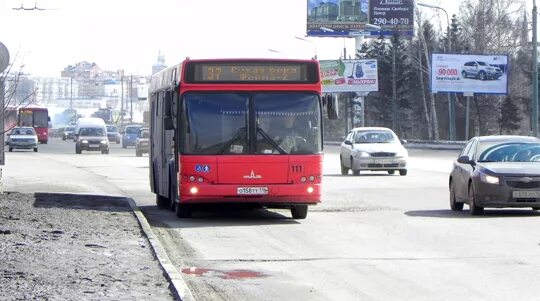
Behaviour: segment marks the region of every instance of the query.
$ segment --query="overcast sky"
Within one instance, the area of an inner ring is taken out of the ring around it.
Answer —
[[[124,69],[126,73],[149,74],[160,49],[164,53],[167,65],[177,64],[186,57],[197,58],[224,57],[272,57],[311,58],[317,50],[318,59],[338,59],[346,45],[348,54],[354,53],[354,39],[334,38],[309,38],[310,42],[302,41],[294,37],[305,37],[307,0],[275,0],[271,1],[253,0],[40,0],[0,0],[0,41],[9,48],[12,63],[16,57],[16,64],[24,64],[24,71],[33,76],[60,76],[60,72],[65,66],[82,61],[96,62],[102,69],[111,70]],[[443,6],[450,15],[458,10],[458,0],[423,0],[421,2]],[[34,7],[35,3],[45,11],[12,10],[16,7]],[[446,27],[444,14],[441,25]]]

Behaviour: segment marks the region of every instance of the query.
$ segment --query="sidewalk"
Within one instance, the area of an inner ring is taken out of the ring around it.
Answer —
[[[0,300],[175,300],[179,300],[174,290],[169,287],[169,282],[154,253],[151,245],[142,230],[127,198],[68,194],[48,194],[44,193],[26,194],[12,192],[0,195]]]

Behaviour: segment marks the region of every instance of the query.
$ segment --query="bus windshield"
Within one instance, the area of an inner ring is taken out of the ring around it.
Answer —
[[[184,123],[181,127],[183,131],[183,146],[181,151],[186,154],[212,155],[229,154],[314,154],[322,152],[320,109],[317,94],[293,92],[262,92],[256,93],[234,92],[232,93],[188,93],[184,95],[185,111]]]

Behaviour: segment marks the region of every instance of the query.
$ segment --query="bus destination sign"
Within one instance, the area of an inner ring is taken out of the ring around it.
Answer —
[[[312,82],[313,80],[308,76],[307,65],[299,64],[279,64],[274,63],[270,64],[260,63],[219,63],[214,62],[210,63],[197,63],[194,69],[193,78],[193,82],[264,82],[268,83],[273,82]]]

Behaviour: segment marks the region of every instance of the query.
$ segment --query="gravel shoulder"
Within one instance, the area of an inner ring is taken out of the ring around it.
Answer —
[[[4,193],[0,195],[0,300],[180,300],[171,289],[146,237],[142,231],[126,198],[80,195]]]

